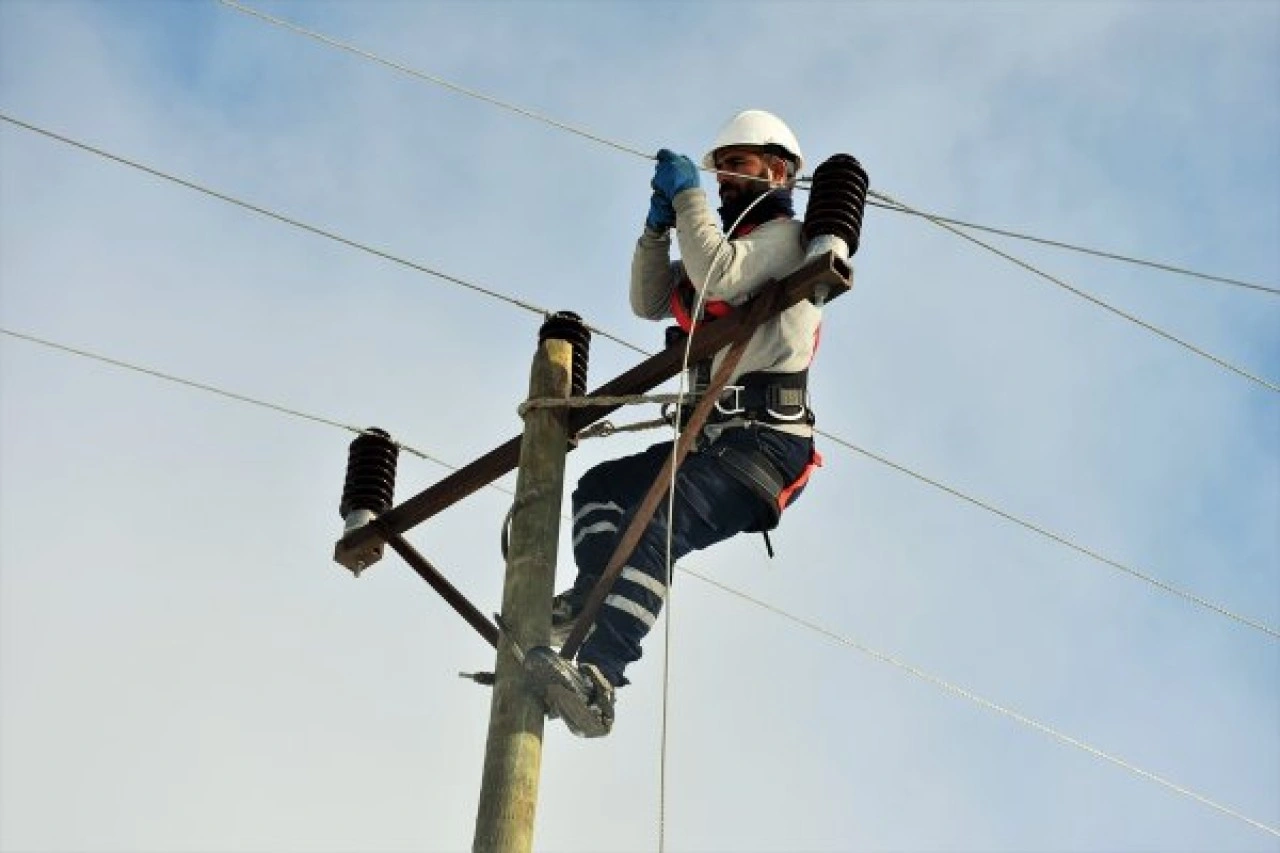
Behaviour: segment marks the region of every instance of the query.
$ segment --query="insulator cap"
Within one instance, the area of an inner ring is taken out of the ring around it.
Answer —
[[[570,311],[560,311],[550,316],[539,329],[539,343],[554,339],[569,342],[572,348],[572,365],[571,396],[577,397],[586,395],[590,333],[580,316]]]
[[[346,477],[339,509],[344,520],[355,511],[362,510],[378,515],[390,508],[393,502],[397,460],[399,449],[386,431],[376,428],[370,428],[355,439],[350,444]]]
[[[823,235],[837,236],[849,246],[849,255],[855,253],[858,247],[869,180],[866,172],[855,158],[847,154],[835,154],[816,168],[812,181],[811,191],[803,228],[803,236],[806,244]]]

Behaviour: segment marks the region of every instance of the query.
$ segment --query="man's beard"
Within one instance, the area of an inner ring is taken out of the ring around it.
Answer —
[[[737,207],[740,211],[760,196],[769,191],[771,187],[768,172],[764,170],[764,174],[754,176],[762,180],[751,180],[743,178],[722,184],[719,188],[719,195],[723,205]]]
[[[728,231],[747,209],[762,196],[774,189],[767,180],[752,181],[748,179],[720,185],[720,196],[722,203],[719,212],[724,229]]]

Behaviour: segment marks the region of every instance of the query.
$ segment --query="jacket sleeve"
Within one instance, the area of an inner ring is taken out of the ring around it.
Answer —
[[[636,315],[647,319],[660,320],[670,316],[670,295],[676,283],[683,275],[683,267],[679,261],[673,262],[670,258],[671,239],[668,232],[659,233],[646,229],[637,242],[632,263],[630,289],[630,298],[632,310]]]
[[[721,231],[716,215],[711,211],[705,192],[698,187],[680,192],[674,200],[677,216],[677,238],[684,267],[694,285],[705,289],[705,299],[721,300],[736,306],[747,300],[767,281],[790,272],[800,247],[794,224],[766,223],[746,237],[729,241]]]

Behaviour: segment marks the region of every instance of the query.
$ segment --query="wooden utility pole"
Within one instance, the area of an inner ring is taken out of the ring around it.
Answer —
[[[502,604],[503,619],[512,637],[503,634],[498,645],[490,720],[473,847],[474,853],[526,853],[532,849],[545,716],[543,702],[526,687],[523,667],[510,648],[513,637],[524,649],[548,644],[568,434],[568,408],[530,408],[525,415]],[[529,399],[566,398],[570,393],[573,355],[570,342],[550,338],[540,343],[532,364]]]

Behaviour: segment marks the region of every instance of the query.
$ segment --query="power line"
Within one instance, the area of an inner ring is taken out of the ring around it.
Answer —
[[[1280,640],[1280,631],[1258,621],[1242,615],[1088,548],[1054,532],[972,496],[832,434],[817,430],[819,434],[850,450],[980,508],[1137,579],[1163,591]]]
[[[0,112],[1,120],[35,133],[226,202],[369,254],[464,287],[545,317],[551,316],[550,310],[504,294],[325,229],[279,213],[219,191],[10,116]],[[1174,343],[1201,357],[1273,391],[1280,392],[1280,386],[1234,365],[1180,338],[1119,309],[995,247],[944,223],[941,219],[924,212],[912,211],[945,229],[1027,270],[1092,303]],[[642,349],[600,328],[587,326],[592,332],[634,351],[644,353]],[[869,190],[870,194],[906,210],[912,209],[886,195]]]
[[[1095,757],[1111,763],[1134,774],[1279,838],[1280,830],[1138,766],[1020,713],[883,652],[874,649],[861,642],[789,613],[773,605],[748,595],[694,571],[684,568],[684,572],[712,586],[799,625],[907,673],[945,691],[974,703],[983,708],[997,713]]]
[[[890,656],[816,625],[689,570],[683,570],[709,584],[868,655],[1034,729],[1271,834],[1280,836],[1279,830],[1087,744]],[[2,115],[6,121],[196,190],[310,232],[409,267],[546,316],[549,311],[318,228]],[[1280,633],[1133,570],[995,508],[837,438],[823,433],[841,444],[1022,525],[1165,590],[1279,638]],[[361,434],[364,429],[203,384],[2,328],[0,333],[286,414]],[[1048,240],[922,213],[880,194],[897,206],[876,205],[932,220],[935,224],[949,223],[1223,283],[1279,294],[1280,290]],[[1280,388],[1228,363],[977,240],[947,228],[973,242],[1074,293],[1251,380],[1278,392]],[[421,74],[416,75],[608,145],[651,159],[648,155],[533,113]],[[398,445],[408,452],[451,469],[455,467],[408,445]],[[645,350],[593,327],[595,333],[641,353]],[[259,14],[228,0],[219,0],[226,5]]]
[[[1142,328],[1176,344],[1194,354],[1274,392],[1280,392],[1280,385],[1238,367],[1158,327],[1120,309],[1020,259],[968,234],[930,214],[915,210],[885,194],[870,190],[868,194],[900,208],[925,218],[942,228],[995,254],[1079,297]]]
[[[320,236],[461,286],[543,316],[550,316],[548,310],[372,247],[327,230],[319,228],[184,179],[0,113],[0,119],[49,138],[219,199]],[[1056,535],[934,481],[905,467],[888,461],[833,435],[819,432],[840,444],[890,465],[924,482],[931,484],[1029,529],[1121,570],[1158,588],[1279,638],[1280,632],[1162,582]],[[651,355],[649,351],[603,329],[588,325],[592,332],[642,355]],[[962,235],[966,239],[975,240],[968,235]]]
[[[439,86],[595,142],[652,161],[654,155],[633,145],[616,141],[602,135],[453,82],[439,76],[426,73],[341,40],[231,0],[217,0],[224,6],[278,27],[374,62],[428,83]],[[1066,242],[920,212],[894,203],[883,203],[872,200],[869,204],[889,211],[928,218],[947,223],[1125,263],[1143,266],[1207,281],[1231,285],[1280,296],[1280,289],[1243,280],[1195,271],[1183,267],[1086,247]],[[714,168],[702,170],[715,173]],[[811,178],[799,178],[807,182]]]
[[[887,654],[685,567],[677,567],[682,573],[690,575],[713,587],[775,614],[799,626],[895,667],[944,690],[1004,716],[1096,757],[1114,764],[1136,775],[1274,835],[1280,835],[1280,831],[1183,786],[1179,785],[1044,724]],[[0,328],[1,334],[181,385],[266,409],[281,414],[361,434],[366,431],[337,420],[312,414],[157,370],[13,330]],[[419,457],[451,470],[457,470],[457,466],[405,444],[397,443],[400,447]],[[511,495],[510,491],[491,483],[490,487]]]
[[[219,0],[224,6],[274,25],[319,41],[330,46],[362,57],[416,78],[448,89],[468,97],[476,99],[604,145],[647,159],[653,159],[652,155],[633,147],[613,141],[584,129],[557,120],[545,115],[452,82],[440,77],[422,72],[400,63],[386,59],[363,49],[293,23],[230,0]]]
[[[1111,558],[1037,524],[1021,518],[1007,511],[833,434],[819,430],[818,434],[855,453],[859,454],[1059,544],[1124,573],[1161,591],[1275,638],[1280,638],[1280,631]],[[107,364],[300,418],[358,433],[365,432],[361,428],[339,421],[311,414],[157,370],[15,330],[0,328],[1,334]],[[401,445],[410,453],[448,468],[456,467],[407,445]]]
[[[21,120],[0,112],[0,120],[73,147],[195,191],[374,256],[463,287],[544,317],[549,317],[553,311],[501,293],[466,280],[347,237],[332,231],[313,225],[186,179]],[[589,327],[595,333],[630,349],[634,346],[602,330]]]
[[[231,0],[217,0],[224,6],[331,46],[371,60],[425,81],[519,114],[648,160],[654,159],[651,155],[632,146],[614,142],[602,136],[580,129],[511,103],[416,70],[318,32],[267,14]],[[1192,353],[1274,392],[1280,392],[1280,386],[1232,364],[1181,338],[1116,307],[1101,299],[1056,277],[1042,271],[1028,263],[958,229],[937,216],[917,210],[883,193],[869,190],[867,196],[881,201],[886,208],[921,217],[995,254],[1089,302],[1178,345]],[[1066,245],[1036,237],[1037,242],[1056,245]],[[1170,271],[1184,272],[1169,265],[1158,265]],[[1110,256],[1104,252],[1089,250],[1092,255]],[[1198,274],[1200,278],[1215,279],[1220,277]],[[1012,232],[1000,232],[1013,237]]]
[[[357,434],[366,434],[366,430],[350,424],[299,410],[175,375],[155,369],[53,341],[48,339],[6,328],[0,328],[0,334],[137,373],[188,387],[297,418],[345,430]],[[401,449],[426,460],[449,467],[447,463],[407,444],[396,442]]]
[[[892,204],[871,199],[867,204],[886,210],[934,220],[962,227],[1085,254],[1109,260],[1156,269],[1162,271],[1252,290],[1273,295],[1280,295],[1280,289],[1243,280],[1205,273],[1156,261],[1148,260],[1014,231],[933,214],[926,214]]]

